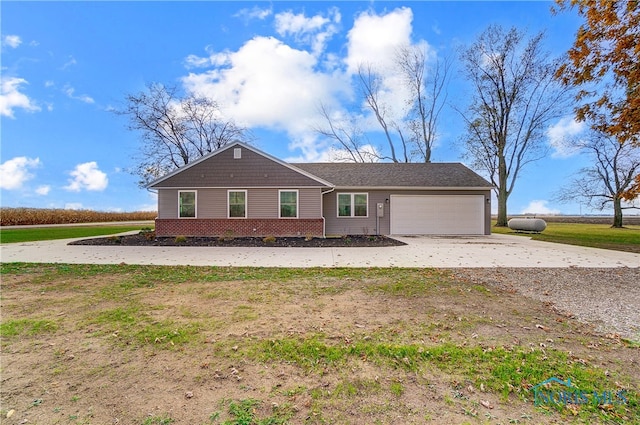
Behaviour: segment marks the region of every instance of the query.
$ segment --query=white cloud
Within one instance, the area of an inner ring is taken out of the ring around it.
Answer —
[[[144,211],[149,212],[156,211],[158,210],[158,206],[157,201],[156,203],[152,203],[139,205],[134,209],[137,211]]]
[[[65,63],[64,63],[60,69],[63,70],[67,69],[68,68],[77,64],[77,60],[72,56],[69,56],[69,60]]]
[[[187,69],[198,68],[202,68],[211,65],[211,63],[210,58],[204,57],[200,57],[196,55],[192,54],[190,54],[185,60],[185,65]]]
[[[356,73],[358,68],[362,64],[371,64],[380,69],[393,69],[394,59],[398,47],[411,45],[411,39],[413,14],[411,9],[403,7],[384,15],[377,15],[372,12],[363,12],[355,19],[353,28],[348,32],[348,55],[345,60],[349,73]]]
[[[5,116],[10,118],[14,118],[14,109],[20,108],[30,112],[40,111],[40,107],[36,106],[28,96],[20,92],[20,86],[24,84],[28,84],[27,81],[21,78],[13,77],[9,77],[5,78],[2,78],[0,84],[0,115]]]
[[[81,101],[85,103],[91,104],[95,103],[95,100],[91,97],[85,94],[81,95],[75,95],[75,89],[72,87],[68,85],[64,87],[63,91],[68,97],[72,99]]]
[[[35,191],[37,195],[46,196],[50,191],[51,187],[48,185],[44,185],[37,187]]]
[[[137,205],[134,210],[137,211],[157,211],[158,209],[157,199],[158,199],[157,193],[150,192],[146,192],[148,193],[148,203],[142,204]]]
[[[243,8],[233,16],[238,17],[244,19],[246,25],[249,21],[254,19],[263,20],[272,14],[272,8],[263,9],[258,7],[257,5],[252,8]]]
[[[29,158],[22,156],[24,157],[16,157],[6,161],[0,165],[0,188],[8,190],[13,190],[20,189],[25,182],[33,178],[35,176],[29,171],[40,166],[41,164],[39,158]]]
[[[5,35],[2,40],[2,44],[3,46],[7,46],[13,48],[17,48],[22,42],[21,38],[17,35]]]
[[[403,121],[407,112],[402,106],[406,104],[410,94],[403,78],[397,67],[397,55],[401,48],[414,48],[424,51],[426,61],[436,56],[435,52],[426,41],[420,40],[414,43],[411,37],[413,30],[413,11],[403,6],[380,16],[370,11],[361,13],[355,20],[353,27],[348,34],[347,56],[344,60],[349,74],[355,74],[362,68],[366,74],[369,67],[379,81],[378,94],[378,102],[384,109],[386,106],[387,120]],[[379,126],[373,114],[369,113],[369,129],[379,130]]]
[[[560,210],[548,207],[548,201],[544,200],[532,200],[527,206],[520,211],[520,214],[543,214],[548,215],[559,214]]]
[[[69,173],[73,179],[69,179],[69,185],[64,187],[67,190],[77,192],[82,190],[95,191],[103,191],[108,186],[108,179],[106,173],[99,170],[96,161],[84,163],[76,165],[74,170]]]
[[[213,53],[210,62],[223,65],[202,73],[191,73],[182,79],[187,89],[217,100],[222,106],[225,114],[248,126],[262,126],[287,130],[291,134],[309,131],[310,120],[316,115],[318,102],[329,102],[335,93],[348,90],[348,82],[335,75],[327,74],[317,70],[318,59],[307,51],[295,49],[272,37],[255,37],[247,42],[236,52]],[[256,64],[260,64],[260,72],[256,72]]]
[[[64,209],[73,210],[79,210],[83,209],[83,207],[82,203],[65,203],[64,208]]]
[[[551,156],[558,158],[565,158],[576,154],[579,151],[573,147],[571,141],[584,132],[587,126],[584,122],[577,122],[573,117],[570,116],[561,118],[556,124],[549,127],[546,133],[549,143],[554,150]]]
[[[275,24],[277,33],[282,36],[292,35],[296,42],[306,44],[310,46],[314,55],[319,55],[325,50],[326,44],[334,34],[338,33],[338,25],[341,20],[341,16],[337,8],[331,8],[328,12],[328,18],[319,14],[312,17],[307,17],[303,14],[295,14],[290,11],[280,13],[275,16]]]

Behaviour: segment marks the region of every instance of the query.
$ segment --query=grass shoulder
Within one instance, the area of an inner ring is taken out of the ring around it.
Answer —
[[[14,229],[5,227],[0,229],[0,243],[12,243],[38,241],[62,239],[78,238],[109,235],[132,231],[141,230],[145,227],[140,225],[134,226],[102,225],[104,226],[72,226],[50,227],[16,228]]]
[[[629,225],[622,228],[613,228],[606,224],[576,223],[566,223],[548,222],[547,227],[542,233],[528,233],[516,232],[507,227],[496,227],[493,221],[492,233],[516,235],[529,237],[535,240],[614,250],[636,253],[640,253],[640,225]]]

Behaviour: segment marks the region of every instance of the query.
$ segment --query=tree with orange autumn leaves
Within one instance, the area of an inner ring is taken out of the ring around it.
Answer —
[[[568,52],[566,60],[557,71],[556,75],[564,84],[578,87],[576,98],[579,104],[576,110],[577,120],[589,122],[593,129],[609,135],[622,144],[630,143],[640,149],[640,1],[633,0],[556,0],[558,10],[576,9],[585,20],[579,29],[574,44]],[[640,196],[640,174],[635,177],[635,184],[621,196],[630,201]]]

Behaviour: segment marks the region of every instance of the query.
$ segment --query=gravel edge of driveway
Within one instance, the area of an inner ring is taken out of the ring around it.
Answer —
[[[477,283],[483,283],[508,291],[514,291],[527,297],[551,304],[560,313],[574,317],[581,322],[595,325],[597,332],[617,334],[632,341],[640,342],[640,268],[477,268],[451,269],[453,276]]]

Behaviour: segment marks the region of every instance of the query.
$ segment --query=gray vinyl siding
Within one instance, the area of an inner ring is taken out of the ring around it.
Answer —
[[[327,236],[342,235],[362,235],[389,234],[390,220],[389,222],[388,212],[389,204],[384,204],[387,197],[388,199],[388,192],[380,191],[359,190],[336,190],[325,195],[323,208],[325,219],[325,229]],[[337,204],[337,198],[339,193],[368,193],[367,217],[338,217]],[[376,205],[380,202],[385,205],[385,216],[380,219],[380,232],[376,227],[377,223],[376,216]]]
[[[178,190],[158,190],[158,218],[163,219],[178,218]],[[196,203],[196,217],[198,212]]]
[[[178,194],[180,190],[196,190],[197,194],[196,209],[196,217],[200,219],[228,218],[228,190],[247,190],[247,218],[279,218],[279,188],[262,188],[230,187],[231,188],[177,189],[159,189],[158,194],[158,218],[164,219],[173,218],[178,218]],[[285,190],[298,190],[298,218],[321,218],[321,188],[281,188]]]
[[[304,189],[299,189],[298,210],[298,217],[302,219],[318,218],[322,216],[322,200],[321,189],[317,188],[308,188]]]
[[[379,234],[386,235],[390,234],[390,203],[385,202],[392,195],[454,195],[479,194],[484,195],[486,199],[490,199],[490,190],[483,191],[473,190],[432,191],[426,190],[377,190],[356,189],[352,190],[336,190],[324,195],[323,208],[325,220],[325,229],[327,236],[338,235],[357,235],[366,234],[370,235]],[[368,193],[368,217],[338,217],[337,206],[337,193]],[[485,203],[485,234],[490,234],[491,220],[491,203]],[[377,203],[383,203],[384,215],[379,221],[379,233],[376,227],[377,222],[376,215]]]
[[[226,189],[220,189],[216,188],[214,189],[199,189],[197,198],[198,218],[208,219],[213,218],[227,218],[228,214],[227,207],[228,209],[228,193]]]
[[[248,218],[278,218],[278,198],[278,190],[269,188],[269,189],[247,189],[248,205]]]
[[[298,218],[317,218],[321,217],[321,190],[318,188],[291,188],[284,187],[280,189],[248,189],[248,218],[279,218],[279,190],[298,190]]]
[[[154,185],[150,188],[179,188],[190,187],[194,188],[221,187],[323,187],[321,183],[297,171],[275,161],[258,154],[249,149],[241,148],[242,155],[240,159],[233,159],[234,149],[229,148],[198,163]]]

